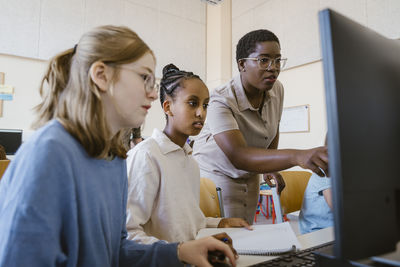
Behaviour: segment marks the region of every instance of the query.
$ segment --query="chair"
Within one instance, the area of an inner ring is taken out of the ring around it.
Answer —
[[[224,211],[223,207],[221,189],[215,185],[215,184],[211,179],[207,178],[200,178],[200,208],[206,217],[224,217]]]
[[[277,223],[283,222],[283,216],[287,214],[301,209],[304,193],[312,173],[305,171],[281,171],[280,173],[284,180],[286,185],[280,196],[277,193],[275,188],[272,189],[273,199]]]
[[[276,189],[274,193],[272,188],[270,187],[264,183],[263,183],[261,184],[260,185],[260,194],[259,201],[257,205],[256,213],[254,218],[254,222],[257,222],[257,216],[260,212],[266,219],[270,219],[270,215],[272,218],[272,222],[274,225],[276,218],[276,216],[274,208],[273,199],[273,194],[276,193]]]
[[[0,160],[0,179],[2,178],[3,174],[5,171],[7,167],[10,162],[10,160]]]

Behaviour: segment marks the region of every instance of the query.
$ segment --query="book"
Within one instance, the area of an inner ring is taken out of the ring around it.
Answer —
[[[200,230],[196,238],[199,238],[225,232],[232,238],[233,246],[239,255],[269,255],[267,256],[279,255],[297,250],[301,248],[301,246],[296,236],[288,222],[277,224],[273,224],[253,225],[253,230],[249,230],[245,228],[205,228]]]

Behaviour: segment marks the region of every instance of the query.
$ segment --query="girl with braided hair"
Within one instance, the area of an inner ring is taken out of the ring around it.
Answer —
[[[201,131],[206,117],[209,95],[207,87],[199,77],[191,72],[182,71],[172,64],[164,66],[160,92],[160,102],[165,113],[167,122],[163,131],[155,129],[151,137],[138,144],[134,149],[129,151],[127,160],[128,168],[128,197],[127,226],[129,238],[144,243],[151,243],[161,240],[173,242],[192,240],[200,229],[206,227],[250,227],[243,219],[235,218],[205,218],[199,206],[200,188],[200,173],[198,165],[192,157],[192,150],[186,141],[189,136],[195,136]]]

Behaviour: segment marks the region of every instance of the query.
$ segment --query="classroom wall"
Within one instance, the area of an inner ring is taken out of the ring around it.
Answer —
[[[74,0],[16,0],[10,1],[0,0],[0,71],[5,73],[6,84],[14,85],[15,91],[15,100],[4,103],[3,115],[0,119],[0,128],[18,128],[28,131],[33,120],[31,108],[39,102],[38,88],[39,82],[46,65],[45,60],[61,51],[74,46],[82,34],[93,27],[104,24],[124,25],[130,27],[140,35],[156,54],[157,60],[156,76],[160,79],[163,66],[172,62],[181,68],[193,71],[205,80],[206,72],[206,4],[199,0]],[[144,135],[150,135],[154,127],[163,128],[165,121],[159,102],[155,101],[145,123]]]
[[[232,65],[231,58],[232,53],[231,49],[232,37],[232,28],[231,21],[232,23],[231,10],[231,1],[227,0],[218,5],[207,5],[207,42],[206,73],[207,73],[205,82],[209,89],[214,88],[230,80],[232,76],[231,65]]]
[[[326,8],[330,8],[354,20],[359,23],[372,29],[389,38],[396,39],[400,37],[400,1],[396,0],[303,0],[254,0],[250,1],[232,0],[232,47],[236,46],[238,40],[246,33],[252,30],[263,28],[271,30],[279,37],[284,55],[289,58],[288,67],[300,66],[321,59],[318,17],[318,11]],[[233,73],[237,73],[236,67],[232,65],[233,69]],[[232,49],[232,59],[236,50]]]
[[[265,28],[274,32],[280,40],[282,49],[282,55],[288,58],[288,68],[281,72],[279,79],[283,82],[285,89],[284,107],[310,104],[310,133],[281,133],[280,138],[279,148],[308,148],[322,145],[327,131],[326,110],[320,47],[318,19],[318,11],[327,7],[331,8],[372,29],[389,38],[398,39],[400,35],[400,1],[394,0],[313,0],[256,0],[250,1],[232,0],[232,72],[235,76],[238,72],[235,59],[236,45],[239,39],[248,32],[256,29]]]
[[[306,104],[310,104],[310,132],[304,133],[281,133],[280,136],[279,148],[292,148],[305,149],[323,145],[327,129],[325,95],[323,75],[322,64],[321,60],[315,62],[292,68],[282,72],[279,77],[279,79],[283,84],[285,89],[284,102],[284,107],[296,106]]]
[[[40,98],[38,88],[47,65],[46,61],[9,55],[4,55],[0,54],[0,72],[5,72],[5,84],[13,85],[14,89],[13,101],[3,101],[3,117],[0,117],[0,128],[11,129],[23,129],[23,141],[32,134],[31,125],[35,119],[33,109],[36,105],[40,103]]]

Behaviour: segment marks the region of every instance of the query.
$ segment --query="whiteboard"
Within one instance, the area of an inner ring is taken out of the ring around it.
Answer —
[[[283,108],[283,111],[280,123],[280,132],[283,133],[306,132],[310,132],[309,113],[310,108],[309,105],[301,105],[299,106],[295,106]]]

